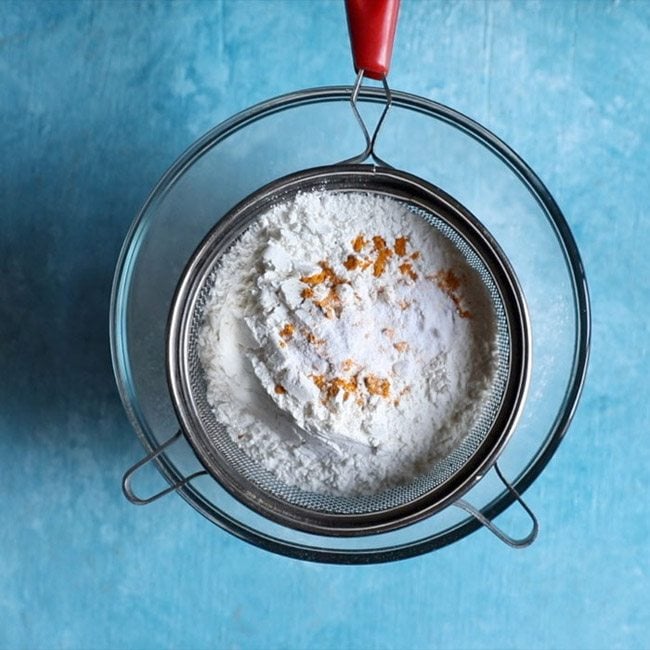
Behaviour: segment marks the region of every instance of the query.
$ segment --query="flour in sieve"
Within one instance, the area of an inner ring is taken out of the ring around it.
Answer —
[[[444,236],[396,200],[371,194],[314,192],[299,195],[291,202],[273,207],[242,235],[221,258],[199,336],[199,354],[207,379],[208,402],[242,450],[283,482],[310,491],[342,495],[372,493],[411,480],[457,446],[477,418],[496,368],[496,325],[491,300],[479,276]]]

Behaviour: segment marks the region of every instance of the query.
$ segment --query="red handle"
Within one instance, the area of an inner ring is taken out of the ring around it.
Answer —
[[[366,77],[381,80],[388,74],[392,53],[400,0],[345,0],[347,17],[355,71],[363,70]]]

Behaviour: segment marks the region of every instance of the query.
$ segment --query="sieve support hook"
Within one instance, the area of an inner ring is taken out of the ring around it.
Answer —
[[[124,475],[122,483],[122,489],[124,494],[129,501],[136,505],[146,505],[178,489],[197,477],[207,474],[206,470],[202,470],[182,479],[173,485],[147,498],[139,498],[133,491],[131,484],[134,474],[142,467],[159,456],[164,450],[178,440],[182,433],[180,429],[169,439],[153,451],[132,466]]]
[[[370,158],[379,165],[390,168],[391,166],[377,155],[374,150],[377,138],[384,121],[392,102],[392,96],[391,91],[385,76],[381,79],[385,97],[384,107],[372,135],[372,137],[360,113],[358,106],[358,98],[365,74],[365,70],[359,69],[356,80],[351,93],[350,102],[353,113],[361,129],[366,143],[363,152],[356,156],[342,161],[337,164],[358,164],[363,162]]]
[[[535,515],[523,500],[519,494],[503,475],[500,470],[496,462],[494,468],[496,473],[505,486],[514,496],[528,515],[532,521],[532,528],[529,534],[522,538],[518,539],[512,538],[498,527],[479,510],[467,502],[462,499],[457,500],[454,505],[464,510],[475,518],[498,538],[509,546],[515,548],[524,548],[532,544],[537,537],[539,529],[538,521]]]

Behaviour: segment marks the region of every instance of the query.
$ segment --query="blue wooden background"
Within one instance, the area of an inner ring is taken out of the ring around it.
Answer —
[[[28,1],[0,0],[0,648],[645,648],[650,646],[650,466],[648,348],[650,161],[650,5],[649,1],[403,1],[391,79],[394,87],[446,103],[482,122],[515,148],[545,181],[563,209],[580,245],[591,286],[594,320],[592,361],[584,397],[567,439],[527,496],[544,526],[537,544],[525,552],[510,551],[484,530],[430,555],[388,565],[344,567],[302,563],[257,550],[215,528],[174,495],[145,509],[128,505],[119,491],[121,473],[142,454],[114,388],[108,345],[108,308],[113,269],[126,230],[152,185],[179,153],[208,128],[242,108],[274,95],[309,86],[351,82],[352,76],[343,8],[340,1]]]

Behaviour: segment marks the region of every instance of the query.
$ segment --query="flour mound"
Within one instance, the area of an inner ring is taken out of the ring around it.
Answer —
[[[374,493],[411,480],[457,446],[477,418],[493,379],[496,365],[496,325],[491,301],[479,276],[444,236],[395,200],[373,194],[314,192],[299,195],[291,202],[275,206],[248,229],[220,260],[199,336],[199,355],[207,377],[208,400],[219,420],[227,424],[233,440],[250,457],[287,484],[315,492],[342,495]]]

